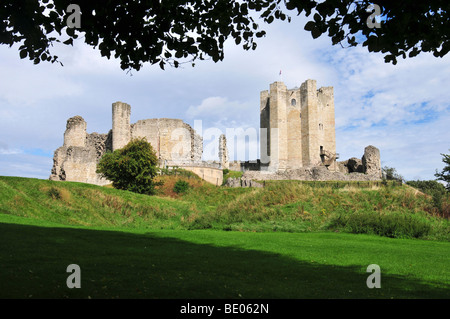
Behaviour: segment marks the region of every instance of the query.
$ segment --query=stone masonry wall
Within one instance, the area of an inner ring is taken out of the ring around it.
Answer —
[[[86,123],[83,118],[79,116],[75,116],[67,121],[66,131],[64,135],[64,145],[56,150],[54,154],[52,171],[49,180],[56,180],[82,182],[100,185],[110,184],[110,181],[106,180],[96,173],[97,163],[105,152],[112,149],[112,134],[111,130],[108,134],[100,134],[96,133],[86,134]]]
[[[130,124],[131,106],[125,103],[117,102],[112,104],[112,129],[108,134],[86,133],[87,124],[81,116],[76,116],[68,119],[64,136],[64,145],[55,151],[50,180],[75,181],[103,185],[111,183],[96,173],[97,164],[106,151],[112,151],[123,147],[133,138],[145,137],[154,149],[162,164],[173,166],[197,165],[202,163],[203,145],[202,137],[195,132],[189,125],[178,119],[158,119],[140,120],[134,124]],[[217,182],[217,176],[213,180]],[[208,173],[206,176],[212,175]]]
[[[300,168],[306,166],[324,165],[334,167],[335,155],[336,154],[334,100],[333,87],[325,87],[317,89],[315,80],[307,80],[298,88],[288,89],[283,82],[275,82],[270,85],[270,90],[260,91],[260,145],[261,163],[268,164],[268,170],[273,172]],[[324,155],[328,158],[325,164]]]

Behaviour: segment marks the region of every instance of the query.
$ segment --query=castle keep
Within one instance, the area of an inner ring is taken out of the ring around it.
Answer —
[[[260,91],[260,159],[245,162],[237,161],[227,162],[227,157],[220,157],[219,159],[223,166],[231,169],[244,171],[243,178],[249,180],[272,180],[286,179],[309,180],[381,180],[381,170],[380,151],[375,147],[370,145],[365,148],[363,156],[359,158],[353,157],[345,161],[338,162],[339,155],[336,151],[335,120],[334,94],[333,87],[322,87],[317,89],[316,81],[308,79],[298,87],[289,90],[283,82],[275,82],[270,85],[269,90]],[[220,149],[218,154],[227,154],[225,150]],[[222,141],[220,145],[226,145],[226,141]]]
[[[316,80],[307,80],[298,88],[288,89],[283,82],[275,82],[270,85],[270,91],[261,91],[260,120],[261,136],[260,141],[261,163],[268,164],[268,170],[274,172],[295,169],[308,166],[318,166],[322,165],[334,167],[337,156],[336,152],[335,121],[333,87],[327,87],[316,90]]]

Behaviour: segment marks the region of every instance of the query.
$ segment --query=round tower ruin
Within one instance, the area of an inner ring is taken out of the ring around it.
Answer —
[[[66,126],[66,130],[64,134],[64,146],[68,147],[72,146],[79,147],[86,147],[86,139],[87,135],[86,131],[87,125],[84,119],[80,116],[74,116],[76,117],[68,118]]]

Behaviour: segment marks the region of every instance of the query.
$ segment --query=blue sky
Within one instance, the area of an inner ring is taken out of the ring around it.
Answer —
[[[100,53],[78,41],[73,47],[55,46],[54,52],[65,65],[47,64],[33,65],[29,60],[20,60],[17,47],[0,46],[0,175],[31,177],[47,179],[51,172],[53,151],[63,145],[63,135],[67,119],[78,114],[86,120],[88,132],[107,133],[111,127],[111,104],[119,100],[132,105],[131,121],[150,118],[181,118],[194,127],[195,121],[201,120],[205,146],[213,140],[214,134],[235,128],[248,132],[259,129],[259,92],[268,89],[271,82],[280,80],[279,71],[282,70],[282,79],[289,88],[298,86],[307,79],[315,79],[318,86],[334,86],[337,150],[343,160],[352,157],[362,157],[365,145],[374,145],[380,149],[382,164],[393,167],[408,180],[417,179],[434,179],[435,170],[443,168],[441,153],[448,153],[450,148],[450,57],[436,58],[429,54],[422,54],[412,59],[400,60],[397,65],[385,64],[382,55],[371,53],[361,47],[344,49],[339,46],[332,46],[329,37],[314,39],[303,28],[305,19],[294,16],[291,23],[276,22],[265,28],[268,36],[258,41],[257,51],[245,51],[230,41],[226,42],[225,57],[223,62],[197,61],[195,67],[185,65],[178,69],[167,68],[163,71],[148,64],[138,72],[133,71],[132,76],[121,70],[118,61],[100,57]],[[250,145],[246,154],[239,145],[234,155],[237,159],[256,158],[257,142]],[[212,148],[206,148],[205,159],[213,159],[214,155]]]

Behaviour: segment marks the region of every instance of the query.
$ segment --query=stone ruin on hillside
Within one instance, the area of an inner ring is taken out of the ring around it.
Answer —
[[[150,143],[155,151],[161,167],[176,166],[190,170],[209,182],[218,185],[222,185],[223,175],[220,165],[202,162],[203,146],[202,137],[195,132],[191,126],[178,119],[169,119],[165,118],[141,120],[130,125],[131,106],[120,101],[112,104],[112,129],[106,134],[92,133],[88,134],[86,130],[87,124],[81,116],[72,117],[67,122],[63,146],[55,151],[52,170],[50,180],[74,181],[102,185],[110,184],[111,182],[96,173],[97,164],[102,156],[108,151],[113,151],[124,147],[131,139],[143,137]]]
[[[125,103],[117,102],[112,104],[112,128],[107,134],[87,133],[87,124],[81,116],[72,117],[67,122],[63,145],[55,151],[50,180],[74,181],[102,185],[111,183],[96,173],[96,165],[105,152],[123,148],[132,138],[145,137],[155,150],[161,167],[179,166],[192,171],[204,179],[216,185],[222,185],[223,179],[222,169],[244,171],[242,185],[252,186],[251,180],[271,180],[286,179],[309,180],[381,180],[381,169],[380,152],[375,146],[367,146],[361,159],[353,157],[345,161],[337,161],[339,155],[336,150],[334,99],[333,86],[316,89],[316,80],[307,80],[298,88],[288,89],[283,82],[275,82],[270,85],[270,90],[260,92],[260,150],[261,158],[253,161],[229,161],[225,134],[219,137],[219,160],[214,162],[203,161],[203,139],[192,127],[181,120],[164,118],[142,120],[130,125],[131,106]]]
[[[381,170],[380,151],[374,146],[367,146],[361,159],[353,157],[345,161],[337,161],[339,155],[336,151],[334,99],[333,87],[324,87],[317,89],[315,80],[307,80],[298,88],[288,89],[283,82],[275,82],[270,85],[270,91],[265,90],[260,93],[260,147],[261,159],[243,162],[239,161],[229,162],[227,157],[221,156],[219,160],[223,166],[232,170],[244,171],[243,180],[273,180],[286,179],[309,180],[381,180]],[[220,149],[219,154],[227,154],[226,145],[226,139],[219,144],[225,145],[225,149]]]

